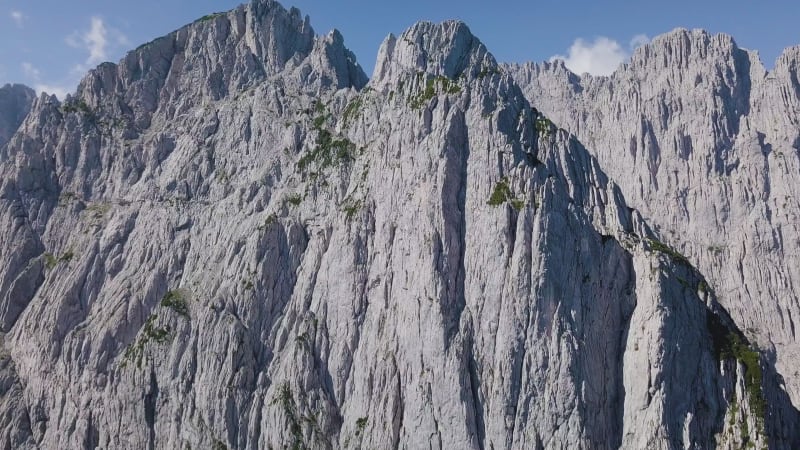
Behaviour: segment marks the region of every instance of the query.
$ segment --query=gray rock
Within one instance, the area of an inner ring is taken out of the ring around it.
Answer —
[[[0,364],[0,435],[8,447],[21,448],[644,448],[738,448],[749,442],[781,448],[796,445],[797,416],[769,360],[753,351],[697,270],[665,246],[575,136],[544,123],[515,82],[462,23],[420,24],[383,44],[373,80],[368,82],[338,33],[316,38],[306,20],[270,1],[256,1],[231,12],[206,18],[129,54],[121,63],[98,66],[62,105],[53,97],[40,97],[0,158],[0,266],[4,283],[1,307],[5,337]]]
[[[4,145],[17,130],[28,113],[35,97],[35,92],[26,86],[17,84],[7,84],[4,86],[0,87],[0,148]]]
[[[756,53],[739,48],[731,37],[698,31],[676,30],[637,50],[630,61],[609,77],[574,76],[560,63],[528,64],[508,68],[533,103],[558,124],[572,131],[591,149],[609,175],[617,182],[631,205],[639,209],[663,241],[679,250],[707,277],[712,288],[740,326],[768,354],[773,356],[795,406],[800,402],[800,375],[797,364],[800,351],[795,330],[800,280],[798,216],[800,212],[796,177],[800,167],[800,87],[797,76],[800,47],[789,48],[779,57],[772,72],[766,71]]]

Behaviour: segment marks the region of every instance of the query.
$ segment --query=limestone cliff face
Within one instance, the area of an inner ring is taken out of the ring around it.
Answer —
[[[800,87],[798,80],[799,47],[787,49],[768,73],[755,53],[738,48],[731,37],[678,29],[637,50],[629,64],[623,66],[610,77],[576,77],[560,63],[509,67],[531,101],[555,122],[575,133],[616,181],[631,205],[639,209],[663,241],[678,249],[704,273],[723,304],[752,339],[774,359],[795,405],[800,401],[800,376],[797,363],[800,352],[795,326],[800,310],[798,300],[800,281],[800,232],[797,219],[800,214],[797,177],[800,172]]]
[[[15,84],[8,84],[0,88],[0,148],[4,145],[16,131],[30,110],[32,104],[35,97],[35,92],[26,86]]]
[[[0,308],[4,341],[0,364],[0,434],[9,448],[664,448],[738,448],[748,443],[786,449],[797,443],[798,417],[768,357],[754,351],[697,268],[660,241],[597,161],[574,136],[547,123],[526,100],[521,89],[463,23],[419,24],[382,45],[373,79],[368,82],[338,32],[316,38],[307,20],[271,1],[258,0],[231,12],[209,17],[132,52],[121,63],[97,67],[65,103],[42,96],[0,155]]]

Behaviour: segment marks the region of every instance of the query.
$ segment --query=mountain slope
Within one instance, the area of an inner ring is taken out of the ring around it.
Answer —
[[[515,82],[463,23],[421,24],[385,41],[369,84],[337,32],[316,38],[308,22],[272,1],[259,0],[228,13],[209,17],[130,53],[119,65],[105,64],[87,75],[76,95],[61,104],[53,98],[38,99],[22,127],[0,155],[0,221],[0,275],[11,284],[2,300],[4,343],[0,425],[4,442],[11,448],[619,448],[738,448],[749,442],[787,448],[797,442],[797,415],[768,361],[760,359],[707,287],[703,275],[661,242],[579,141],[539,117]]]
[[[4,145],[16,131],[28,113],[35,97],[35,92],[31,89],[22,85],[12,85],[8,84],[0,88],[0,148]]]
[[[788,48],[768,73],[754,53],[739,48],[731,37],[678,29],[637,50],[631,60],[610,77],[574,76],[560,63],[530,64],[508,68],[525,89],[526,96],[556,123],[574,132],[589,147],[629,200],[659,232],[660,238],[680,251],[704,273],[725,307],[767,354],[772,354],[795,405],[800,401],[800,377],[796,363],[800,350],[794,325],[800,314],[799,292],[800,206],[796,178],[800,168],[800,90],[797,75],[800,48]]]

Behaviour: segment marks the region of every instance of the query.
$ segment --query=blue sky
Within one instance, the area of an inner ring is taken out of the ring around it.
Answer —
[[[800,44],[800,2],[785,0],[728,0],[675,0],[671,1],[575,0],[571,2],[518,0],[501,2],[461,0],[385,2],[373,0],[284,0],[284,7],[295,6],[309,16],[317,33],[324,34],[334,27],[339,29],[369,75],[380,43],[389,32],[399,33],[418,20],[439,21],[452,18],[463,20],[501,62],[544,61],[561,54],[577,72],[607,73],[628,56],[634,45],[677,27],[698,28],[731,34],[742,47],[759,50],[762,60],[769,69],[784,47]],[[0,0],[0,85],[10,82],[21,82],[42,90],[62,95],[73,90],[81,77],[89,68],[107,60],[116,62],[130,49],[173,30],[207,13],[232,9],[243,0],[146,0],[128,1]]]

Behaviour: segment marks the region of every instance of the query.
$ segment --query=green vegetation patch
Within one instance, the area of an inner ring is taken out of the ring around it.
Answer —
[[[509,204],[517,211],[521,210],[524,206],[524,201],[525,200],[514,198],[510,200],[509,199]]]
[[[52,269],[58,265],[59,260],[57,257],[50,253],[45,253],[44,255],[45,265],[48,270]]]
[[[135,361],[137,368],[141,368],[141,364],[146,346],[150,343],[162,344],[167,342],[171,336],[171,331],[169,327],[159,328],[154,325],[158,315],[152,314],[146,321],[138,339],[126,349],[122,366],[125,367],[129,361]]]
[[[356,435],[358,435],[362,434],[368,423],[368,417],[366,416],[360,418],[356,420]]]
[[[221,183],[226,184],[230,181],[230,176],[227,171],[223,168],[219,168],[215,171],[216,173],[216,180],[220,182]]]
[[[424,89],[416,95],[409,98],[409,106],[414,109],[419,109],[439,93],[450,94],[456,94],[461,92],[461,87],[455,82],[443,76],[437,76],[427,80]]]
[[[87,213],[91,214],[93,218],[98,220],[104,218],[107,213],[111,210],[111,204],[104,202],[97,202],[99,203],[94,203],[90,205],[86,208]]]
[[[228,450],[228,446],[223,442],[217,439],[213,439],[212,446],[212,450]]]
[[[56,256],[50,253],[44,253],[43,255],[45,262],[45,267],[49,270],[54,269],[59,263],[63,262],[67,263],[74,258],[74,254],[71,250],[66,252],[59,256]]]
[[[345,214],[348,220],[350,220],[354,217],[357,212],[361,210],[362,206],[362,200],[353,200],[351,201],[345,202],[344,206],[343,206],[342,210]]]
[[[171,290],[166,293],[162,299],[160,305],[163,307],[171,309],[180,315],[185,317],[189,317],[189,313],[186,292],[182,290]]]
[[[759,424],[763,424],[767,406],[762,391],[763,376],[760,364],[760,358],[759,354],[742,340],[738,335],[731,333],[721,349],[720,356],[723,359],[735,359],[741,363],[745,369],[744,377],[745,387],[747,392],[751,410],[759,420]]]
[[[715,353],[720,361],[737,360],[744,368],[744,382],[751,412],[756,416],[760,434],[763,434],[763,427],[767,406],[762,387],[763,375],[760,363],[760,356],[757,350],[747,343],[741,334],[727,328],[716,315],[708,313],[708,328],[712,338]],[[747,432],[742,434],[746,436]]]
[[[484,77],[503,74],[502,73],[502,71],[497,67],[487,67],[485,66],[481,68],[481,70],[477,75],[478,80],[479,79],[483,79]]]
[[[61,107],[61,111],[64,113],[80,113],[88,117],[94,117],[95,113],[83,99],[77,99],[69,102],[65,102]]]
[[[225,12],[217,12],[219,13],[214,13],[207,15],[204,16],[196,20],[196,23],[199,23],[209,21],[226,14]]]
[[[354,155],[357,149],[355,144],[346,138],[335,138],[328,130],[322,129],[318,131],[315,148],[307,153],[298,161],[297,166],[301,171],[305,171],[312,163],[317,165],[321,170],[354,159]]]
[[[59,198],[59,206],[67,206],[74,202],[80,200],[76,193],[66,191],[68,192],[62,192]]]
[[[325,127],[330,116],[326,111],[326,106],[320,101],[316,101],[314,109],[317,115],[313,120],[313,129],[317,131],[317,135],[314,148],[301,157],[297,164],[299,170],[305,172],[312,164],[316,165],[319,171],[323,170],[329,167],[353,160],[357,149],[356,145],[346,137],[336,136],[329,130]]]
[[[539,135],[548,136],[550,132],[553,127],[553,124],[547,117],[541,116],[535,120],[535,127]]]
[[[508,177],[504,177],[496,183],[488,201],[487,204],[491,206],[499,206],[507,202],[516,210],[521,210],[524,206],[524,200],[515,198],[509,186]]]
[[[323,127],[327,122],[329,117],[328,115],[322,115],[315,117],[313,121],[313,126],[315,129],[319,129]]]
[[[302,195],[298,193],[294,194],[291,194],[287,196],[284,200],[285,204],[289,204],[293,206],[298,206],[302,203],[303,199]]]
[[[115,117],[100,119],[100,115],[95,111],[82,99],[73,99],[68,102],[62,103],[61,110],[62,114],[77,113],[82,115],[85,120],[96,128],[98,132],[104,135],[111,135],[112,131],[116,129],[123,129],[128,125],[129,121],[123,117]]]
[[[354,120],[360,115],[363,108],[363,99],[359,96],[350,101],[346,107],[343,114],[343,122],[345,126],[346,126]]]
[[[663,243],[657,240],[653,239],[647,239],[651,250],[666,254],[676,263],[682,263],[691,267],[691,264],[687,258],[683,255],[674,249]]]
[[[277,222],[277,216],[273,213],[266,217],[266,218],[262,224],[257,227],[258,231],[263,231],[272,225]]]
[[[508,199],[514,197],[508,185],[508,181],[506,177],[504,177],[495,184],[493,191],[487,203],[488,205],[493,206],[498,206],[506,202]]]
[[[296,406],[291,388],[287,381],[278,386],[276,395],[271,404],[280,406],[289,423],[289,428],[292,438],[292,444],[291,449],[300,449],[304,448],[302,428],[299,420]]]

